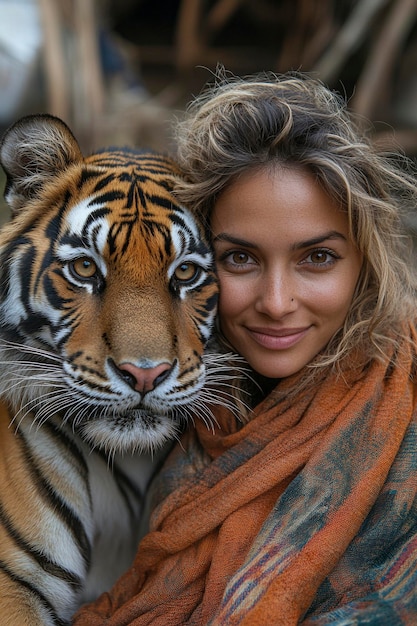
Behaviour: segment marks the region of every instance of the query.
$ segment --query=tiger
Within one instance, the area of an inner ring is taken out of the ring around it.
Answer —
[[[67,123],[47,113],[22,117],[5,132],[0,144],[0,163],[6,175],[5,196],[11,216],[0,232],[0,613],[3,626],[64,626],[82,603],[97,597],[129,567],[135,554],[146,486],[157,464],[152,455],[175,439],[197,403],[206,400],[211,360],[204,354],[216,314],[218,286],[206,230],[187,208],[177,202],[172,190],[181,173],[168,155],[131,148],[106,148],[85,156]]]

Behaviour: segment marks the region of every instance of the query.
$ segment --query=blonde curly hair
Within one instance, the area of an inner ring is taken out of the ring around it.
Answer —
[[[178,122],[176,129],[177,159],[185,176],[176,189],[177,198],[195,210],[209,225],[211,211],[218,197],[237,177],[260,168],[297,165],[308,169],[347,215],[352,239],[363,256],[364,261],[354,296],[344,326],[312,364],[313,368],[339,365],[357,348],[366,361],[386,356],[404,333],[404,322],[415,317],[416,293],[415,273],[410,260],[410,243],[404,228],[403,217],[416,209],[417,191],[412,162],[399,154],[379,154],[348,107],[346,100],[313,77],[298,73],[278,75],[268,73],[242,78],[228,75],[220,69],[213,84],[208,86],[190,105],[184,119]]]

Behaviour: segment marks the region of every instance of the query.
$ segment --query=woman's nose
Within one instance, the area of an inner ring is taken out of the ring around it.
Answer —
[[[273,274],[260,282],[255,307],[257,311],[275,319],[279,319],[296,309],[297,303],[297,297],[294,282],[287,276]]]

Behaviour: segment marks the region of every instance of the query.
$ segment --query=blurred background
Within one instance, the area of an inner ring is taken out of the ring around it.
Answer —
[[[347,96],[350,108],[373,122],[373,140],[390,149],[401,150],[413,158],[417,158],[417,0],[0,0],[0,134],[19,117],[28,113],[49,112],[62,118],[71,128],[85,153],[110,145],[137,145],[165,151],[172,149],[170,129],[191,99],[212,76],[218,62],[235,74],[242,75],[265,70],[280,72],[293,69],[310,72]],[[4,174],[0,172],[1,192],[4,185]]]

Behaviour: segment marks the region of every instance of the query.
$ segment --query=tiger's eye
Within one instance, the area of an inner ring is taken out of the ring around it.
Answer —
[[[93,277],[97,272],[97,267],[95,262],[91,259],[87,257],[81,257],[73,261],[72,266],[74,273],[81,278],[87,279]]]
[[[174,272],[174,276],[176,280],[183,282],[188,282],[192,280],[196,275],[198,271],[198,267],[194,263],[188,262],[184,262],[179,265]]]

